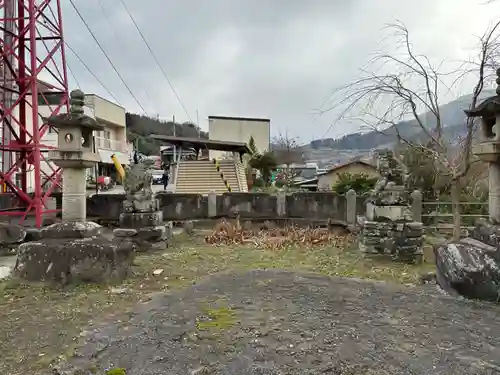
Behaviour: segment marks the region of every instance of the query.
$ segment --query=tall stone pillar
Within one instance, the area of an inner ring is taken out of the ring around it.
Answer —
[[[500,224],[500,163],[489,163],[489,200],[488,204],[489,208],[489,218],[491,223],[496,224]]]
[[[63,180],[62,199],[62,221],[86,221],[86,203],[87,199],[86,188],[86,170],[82,168],[64,168],[62,175]]]

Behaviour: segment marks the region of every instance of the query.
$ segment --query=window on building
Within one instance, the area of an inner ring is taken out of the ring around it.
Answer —
[[[56,106],[60,104],[61,104],[63,98],[63,94],[59,92],[44,92],[43,95],[40,92],[38,95],[38,102],[39,106]]]
[[[111,136],[110,131],[106,131],[105,129],[104,134],[104,147],[110,149],[111,147]]]

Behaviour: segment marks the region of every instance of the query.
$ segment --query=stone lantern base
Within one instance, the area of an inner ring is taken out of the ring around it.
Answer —
[[[76,282],[95,283],[118,282],[122,281],[127,277],[134,259],[135,246],[132,242],[124,241],[113,241],[101,236],[101,226],[92,222],[63,222],[51,225],[42,229],[38,240],[21,244],[18,249],[18,257],[14,270],[14,274],[23,279],[33,281],[53,281],[64,284]]]
[[[163,212],[160,210],[149,212],[124,212],[120,214],[119,221],[120,228],[115,229],[113,233],[116,238],[120,240],[128,240],[134,242],[136,246],[137,252],[146,252],[152,250],[160,250],[168,247],[168,240],[171,235],[172,226],[163,224]],[[155,207],[159,207],[158,201],[154,200]]]

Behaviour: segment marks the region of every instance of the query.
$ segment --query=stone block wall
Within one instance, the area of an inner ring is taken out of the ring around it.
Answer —
[[[164,220],[178,221],[208,218],[208,200],[206,196],[195,194],[181,194],[159,193],[155,195],[159,201],[161,209],[163,213]]]
[[[275,218],[281,216],[278,212],[277,204],[278,200],[278,196],[265,193],[227,193],[217,197],[217,216],[224,217],[233,217],[240,214],[240,217],[250,218]]]
[[[388,221],[384,222],[376,221],[371,221],[362,219],[360,223],[362,230],[359,241],[360,250],[367,255],[382,255],[380,254],[390,255],[396,260],[419,262],[422,255],[423,235],[423,224],[418,222],[402,222]]]
[[[287,209],[286,216],[292,218],[296,218],[319,219],[328,218],[341,221],[347,221],[346,214],[346,197],[329,192],[303,192],[290,195],[286,197],[286,207]]]

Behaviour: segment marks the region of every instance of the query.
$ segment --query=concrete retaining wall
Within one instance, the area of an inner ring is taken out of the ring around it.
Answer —
[[[244,193],[226,193],[222,195],[215,195],[203,196],[196,194],[176,194],[159,192],[157,195],[163,211],[164,220],[177,221],[239,216],[243,219],[264,219],[295,218],[317,220],[326,220],[331,219],[351,223],[355,220],[355,215],[364,214],[364,207],[361,203],[360,197],[353,196],[354,200],[329,192],[305,192],[290,194]],[[97,218],[112,221],[117,220],[121,212],[124,195],[116,194],[106,194],[102,193],[88,198],[87,216],[93,219]]]

